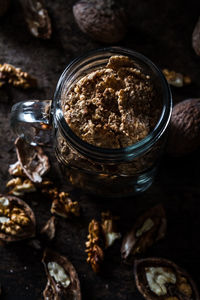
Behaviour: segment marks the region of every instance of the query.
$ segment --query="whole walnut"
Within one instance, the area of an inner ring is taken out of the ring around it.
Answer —
[[[126,32],[126,18],[124,9],[118,4],[113,0],[81,0],[73,6],[73,13],[76,21],[82,31],[87,34],[92,38],[98,41],[106,43],[115,43],[121,40],[124,36]]]
[[[0,17],[4,15],[8,9],[10,5],[10,0],[0,0]]]
[[[194,29],[192,36],[192,44],[194,51],[195,49],[196,54],[200,56],[200,16],[199,18]]]
[[[195,98],[191,99],[187,99],[177,104],[173,107],[172,114],[170,122],[169,131],[169,138],[168,142],[167,151],[170,155],[175,156],[182,156],[190,153],[196,150],[200,145],[200,98]]]

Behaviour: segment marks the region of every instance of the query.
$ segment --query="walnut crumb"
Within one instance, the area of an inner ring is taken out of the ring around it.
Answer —
[[[80,79],[72,86],[70,90],[63,93],[62,97],[63,109],[65,118],[72,131],[83,140],[98,147],[109,148],[121,148],[129,146],[145,138],[155,126],[159,119],[161,112],[161,104],[156,96],[156,90],[149,75],[144,73],[138,68],[133,60],[127,56],[111,56],[106,66],[91,72]]]

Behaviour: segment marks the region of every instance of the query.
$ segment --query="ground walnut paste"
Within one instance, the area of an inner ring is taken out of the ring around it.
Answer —
[[[112,56],[105,67],[100,68],[86,75],[77,81],[72,87],[68,93],[64,95],[63,108],[66,121],[75,134],[85,141],[96,146],[106,148],[121,148],[132,145],[146,137],[155,126],[159,118],[161,109],[161,104],[157,99],[155,90],[150,77],[142,72],[129,57],[123,56]]]

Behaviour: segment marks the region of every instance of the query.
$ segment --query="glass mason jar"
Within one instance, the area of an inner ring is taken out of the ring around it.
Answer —
[[[45,129],[53,128],[53,137],[55,153],[63,175],[67,183],[82,189],[87,192],[97,195],[116,197],[127,196],[144,191],[151,185],[155,176],[159,161],[163,152],[166,142],[168,124],[171,115],[172,103],[170,90],[165,78],[162,73],[149,59],[138,53],[131,50],[118,47],[111,47],[109,48],[99,49],[77,58],[68,65],[59,79],[53,100],[48,100],[42,101],[36,100],[20,102],[13,106],[11,114],[11,125],[16,133],[32,144],[43,144],[48,140],[48,136],[43,134]],[[63,106],[63,94],[68,92],[70,88],[74,83],[87,74],[106,65],[109,58],[113,55],[124,55],[130,57],[142,72],[149,75],[156,90],[157,97],[162,105],[162,110],[158,121],[154,129],[142,140],[130,146],[123,148],[112,149],[97,147],[82,140],[72,131],[65,120],[62,108]]]

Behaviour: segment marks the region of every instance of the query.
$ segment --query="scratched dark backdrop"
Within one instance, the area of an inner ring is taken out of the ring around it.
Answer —
[[[142,195],[122,200],[97,199],[85,195],[81,192],[73,191],[72,197],[79,201],[82,208],[82,217],[78,220],[67,221],[58,217],[57,233],[52,248],[65,255],[70,259],[76,268],[80,278],[83,300],[122,300],[143,299],[136,289],[131,266],[124,265],[120,259],[120,241],[116,242],[115,246],[109,249],[106,256],[104,271],[101,276],[94,274],[86,261],[84,250],[88,223],[94,217],[98,219],[101,211],[109,209],[115,214],[121,217],[120,223],[122,234],[129,228],[138,214],[143,210],[159,202],[163,203],[167,211],[168,227],[166,238],[150,249],[144,256],[160,256],[174,260],[189,272],[200,287],[200,236],[199,232],[200,220],[200,169],[199,150],[193,155],[179,159],[172,159],[166,155],[163,159],[155,182],[151,188]],[[0,63],[8,62],[22,68],[38,78],[39,85],[36,89],[23,91],[13,88],[0,88],[0,192],[6,192],[5,184],[9,177],[8,172],[8,165],[17,159],[13,145],[15,138],[9,126],[9,117],[11,106],[18,101],[26,99],[48,99],[52,98],[59,76],[67,64],[74,58],[88,51],[105,45],[93,41],[79,30],[73,18],[72,7],[75,1],[50,0],[46,1],[53,27],[53,34],[51,40],[45,41],[37,39],[30,35],[25,25],[21,9],[17,1],[12,1],[12,6],[6,15],[0,19]],[[128,9],[129,15],[129,23],[127,36],[118,45],[130,48],[142,53],[148,57],[161,68],[166,67],[189,75],[192,80],[192,85],[178,89],[172,89],[174,104],[187,98],[200,96],[200,59],[194,52],[191,46],[191,35],[200,12],[200,6],[197,1],[183,1],[179,0],[169,1],[152,0],[146,1],[122,1]],[[8,245],[0,245],[0,282],[3,289],[2,300],[20,299],[41,299],[43,290],[46,284],[46,278],[41,261],[41,253],[28,246],[26,242]],[[38,232],[50,216],[50,202],[40,194],[27,196],[26,199],[36,214]]]

